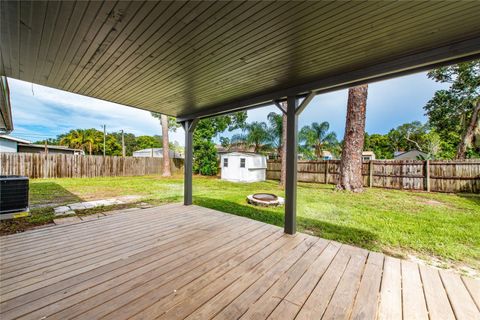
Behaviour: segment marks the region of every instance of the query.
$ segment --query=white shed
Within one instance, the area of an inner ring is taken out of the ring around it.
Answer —
[[[266,167],[267,169],[266,157],[260,154],[252,153],[230,152],[232,153],[226,153],[221,155],[221,179],[236,182],[251,182],[266,181]]]

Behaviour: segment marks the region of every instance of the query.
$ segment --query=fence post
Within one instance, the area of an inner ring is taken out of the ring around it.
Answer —
[[[369,163],[369,186],[370,188],[373,187],[373,160],[370,160]]]
[[[329,165],[328,160],[325,160],[325,184],[328,184],[328,179],[329,171],[328,173]]]
[[[430,160],[425,160],[424,163],[425,181],[425,190],[428,192],[430,192]]]

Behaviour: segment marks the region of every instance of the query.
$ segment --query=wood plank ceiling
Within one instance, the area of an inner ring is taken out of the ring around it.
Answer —
[[[325,1],[289,2],[251,1],[246,2],[190,1],[155,2],[151,1],[66,1],[62,2],[32,1],[1,1],[0,74],[6,76],[127,105],[177,116],[199,113],[206,114],[223,105],[258,103],[271,98],[280,98],[287,89],[304,91],[348,83],[456,59],[477,56],[480,52],[480,1],[329,2]]]

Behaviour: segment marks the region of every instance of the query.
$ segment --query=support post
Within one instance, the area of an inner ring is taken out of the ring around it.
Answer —
[[[192,199],[193,175],[193,132],[195,128],[197,121],[196,119],[192,120],[185,120],[182,124],[185,131],[185,148],[184,171],[184,205],[192,205],[193,201]]]
[[[286,112],[287,116],[287,129],[286,152],[286,170],[285,193],[285,221],[284,232],[293,235],[296,231],[296,204],[297,182],[297,128],[298,124],[297,105],[298,102],[296,96],[289,96],[287,99],[287,108]]]

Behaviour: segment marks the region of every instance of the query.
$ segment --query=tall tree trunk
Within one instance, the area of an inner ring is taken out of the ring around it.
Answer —
[[[171,176],[170,160],[169,153],[169,137],[168,116],[162,114],[161,117],[162,134],[163,146],[163,176]]]
[[[89,142],[89,155],[92,155],[92,142]]]
[[[476,129],[480,127],[480,99],[474,108],[470,122],[470,123],[466,130],[458,147],[457,152],[456,159],[466,159],[467,148],[471,146],[473,141],[474,134]]]
[[[318,160],[322,160],[322,149],[320,145],[315,145],[315,155],[317,159]]]
[[[345,132],[340,167],[340,177],[337,185],[337,189],[342,190],[346,190],[356,192],[363,192],[362,161],[362,155],[364,140],[366,113],[366,106],[368,90],[368,85],[363,85],[349,89]]]
[[[287,117],[285,113],[283,113],[282,116],[282,127],[281,148],[281,167],[280,182],[280,186],[283,187],[285,186],[286,174],[286,150],[287,128]],[[287,107],[286,103],[282,103],[285,111]]]

